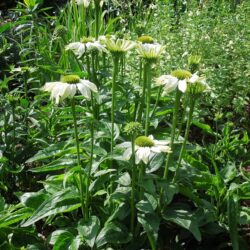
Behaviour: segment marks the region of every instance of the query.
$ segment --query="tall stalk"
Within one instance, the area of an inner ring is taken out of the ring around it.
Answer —
[[[100,9],[100,5],[99,0],[95,0],[95,38],[98,39],[99,33],[99,29],[100,25],[99,23],[100,19],[99,17]]]
[[[135,178],[136,173],[135,156],[135,136],[133,135],[131,135],[131,142],[132,154],[131,158],[132,162],[132,173],[131,190],[131,201],[130,199],[131,212],[130,227],[132,235],[134,234],[134,230],[135,216]]]
[[[179,172],[179,170],[181,163],[182,159],[184,155],[189,134],[191,122],[192,122],[192,118],[196,100],[195,96],[191,95],[190,94],[189,99],[190,102],[188,116],[186,126],[184,138],[179,156],[179,159],[178,159],[176,171],[173,180],[173,182],[176,182]]]
[[[150,110],[151,94],[151,64],[148,62],[146,62],[147,66],[147,81],[146,85],[147,89],[146,102],[146,113],[145,130],[145,136],[148,136],[149,127],[150,123]]]
[[[71,101],[72,114],[73,118],[74,129],[75,137],[76,147],[77,153],[77,157],[78,165],[80,168],[79,174],[80,186],[80,196],[81,204],[82,214],[84,217],[84,203],[83,186],[83,180],[81,172],[82,168],[82,166],[80,156],[80,149],[78,133],[77,124],[76,116],[75,105],[75,101],[74,96]]]
[[[94,121],[91,121],[90,133],[91,137],[91,149],[90,156],[89,167],[87,175],[86,195],[85,206],[85,219],[87,220],[89,217],[89,204],[90,196],[89,189],[91,177],[91,174],[93,161],[94,141]]]
[[[180,105],[181,93],[177,88],[176,92],[174,108],[173,113],[172,124],[171,133],[170,146],[172,152],[173,150],[173,148],[175,139],[176,125],[177,127],[178,113]],[[171,160],[172,153],[168,154],[165,166],[164,172],[163,179],[167,179],[169,170],[170,158]]]
[[[119,55],[113,55],[113,69],[112,86],[112,98],[111,115],[111,154],[113,153],[114,143],[114,122],[115,114],[114,116],[115,108],[115,104],[116,98],[115,100],[116,83],[117,78],[118,74],[118,73]]]
[[[145,105],[146,88],[147,86],[147,76],[148,66],[145,62],[143,72],[143,87],[141,99],[138,112],[138,122],[141,122],[142,119],[142,115]]]

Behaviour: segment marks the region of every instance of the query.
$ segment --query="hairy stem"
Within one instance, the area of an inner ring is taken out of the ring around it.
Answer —
[[[75,105],[75,101],[74,96],[71,101],[72,112],[74,128],[75,138],[77,153],[77,157],[78,165],[80,168],[80,170],[82,170],[82,166],[80,156],[80,149],[78,133],[77,124],[76,116]],[[79,171],[80,189],[79,188],[80,192],[81,207],[83,216],[84,216],[84,203],[83,186],[83,180],[81,171]]]
[[[181,162],[185,152],[187,140],[188,140],[189,130],[190,132],[190,126],[192,121],[192,117],[195,105],[195,99],[191,94],[190,99],[190,103],[187,121],[186,126],[184,138],[179,156],[179,159],[178,159],[176,171],[173,180],[173,182],[176,182],[179,172],[179,167],[180,169]]]

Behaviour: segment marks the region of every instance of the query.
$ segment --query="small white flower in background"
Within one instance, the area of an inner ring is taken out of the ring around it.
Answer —
[[[170,147],[166,145],[170,142],[163,140],[155,140],[152,135],[148,136],[140,136],[135,139],[135,163],[138,164],[142,161],[146,164],[149,163],[155,154],[163,152],[166,153],[170,153],[171,151]],[[127,161],[131,158],[132,153],[132,149],[131,142],[125,142],[118,145],[117,146],[117,147],[126,149],[125,150],[123,155],[123,159]]]
[[[87,9],[92,1],[90,0],[75,0],[76,4],[80,6],[80,5],[84,5],[85,9],[86,7]],[[101,0],[99,2],[99,6],[102,7],[104,2],[105,1]]]
[[[53,100],[54,98],[56,103],[56,104],[68,97],[72,98],[76,94],[77,88],[83,96],[87,99],[91,99],[91,91],[96,92],[97,92],[97,88],[95,84],[87,80],[80,79],[79,76],[75,75],[66,75],[61,78],[61,81],[55,82],[47,82],[42,89],[44,91],[50,92],[51,94],[50,98]]]
[[[107,49],[98,41],[97,41],[92,38],[82,38],[82,41],[80,42],[74,42],[67,45],[66,45],[65,49],[73,51],[74,54],[79,58],[80,58],[86,53],[94,51],[105,52],[107,53]]]
[[[163,75],[155,79],[155,85],[158,86],[163,86],[163,95],[165,95],[175,90],[178,85],[178,81],[179,82],[177,78],[171,75]]]
[[[86,7],[87,9],[90,4],[91,0],[75,0],[76,4],[80,6],[80,5],[84,5],[85,9]]]
[[[165,49],[165,47],[159,44],[155,43],[156,44],[144,43],[145,44],[139,43],[137,47],[138,54],[143,58],[145,59],[154,60],[159,58],[164,51]]]

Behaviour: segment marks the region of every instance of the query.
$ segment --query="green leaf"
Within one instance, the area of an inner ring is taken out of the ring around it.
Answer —
[[[81,220],[78,225],[78,231],[81,236],[82,236],[89,246],[89,247],[93,248],[95,244],[95,241],[99,231],[100,227],[100,222],[98,218],[99,217],[93,216],[86,221]]]
[[[25,222],[22,226],[25,227],[29,226],[42,219],[46,217],[60,213],[73,211],[81,206],[78,193],[71,189],[67,189],[60,191],[51,196],[51,197],[43,202],[33,214],[29,220]]]
[[[19,205],[13,206],[9,208],[8,208],[7,212],[6,210],[1,213],[0,214],[0,228],[9,226],[14,224],[25,219],[26,219],[31,216],[32,212],[32,209],[30,208],[24,208],[20,203]]]
[[[152,250],[158,249],[156,247],[156,245],[158,236],[158,232],[160,223],[160,219],[157,214],[153,213],[143,214],[139,213],[138,216],[138,220],[139,222],[143,227],[147,234],[151,247]]]
[[[131,179],[129,173],[125,172],[127,173],[125,173],[119,178],[117,182],[123,186],[129,186],[131,183]]]
[[[46,165],[39,167],[31,169],[29,171],[37,173],[42,173],[46,172],[55,171],[63,169],[65,169],[65,167],[71,167],[75,165],[77,165],[77,161],[74,159],[65,159],[66,156],[64,156],[63,159],[58,159]]]
[[[235,163],[231,162],[228,162],[226,166],[221,170],[221,176],[222,178],[226,183],[232,180],[236,177],[237,173],[237,171]]]
[[[161,153],[157,154],[155,154],[153,158],[151,160],[146,170],[147,173],[151,173],[156,171],[163,165],[165,158],[165,154]]]
[[[104,245],[108,243],[116,245],[125,244],[129,242],[132,238],[131,234],[129,233],[128,232],[126,227],[119,223],[110,222],[110,223],[105,224],[105,225],[101,231],[98,235],[96,240],[96,244],[98,249]]]
[[[208,134],[213,135],[215,134],[211,127],[208,125],[200,122],[196,120],[194,120],[193,119],[192,124],[200,128],[201,130],[202,128],[202,131]]]
[[[238,196],[235,194],[231,192],[230,193],[229,197],[228,195],[227,204],[227,211],[229,230],[230,236],[232,244],[233,250],[239,250],[239,244],[238,225],[239,210],[238,205]]]
[[[191,211],[184,208],[178,207],[167,207],[167,208],[163,215],[163,219],[164,219],[167,221],[169,221],[178,225],[190,231],[196,239],[196,240],[201,241],[201,234],[198,225],[197,220],[195,216]]]
[[[28,193],[24,193],[20,198],[21,203],[28,207],[35,209],[37,209],[49,196],[46,194],[39,192],[32,192]]]
[[[53,248],[53,250],[77,250],[79,247],[81,242],[79,237],[75,237],[73,233],[71,231],[67,230],[55,230],[50,236],[48,240],[48,243],[52,245],[54,245]]]

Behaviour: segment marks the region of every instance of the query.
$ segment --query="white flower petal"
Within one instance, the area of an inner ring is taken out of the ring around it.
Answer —
[[[185,92],[187,88],[187,83],[185,79],[183,80],[179,80],[178,85],[179,90],[184,93],[185,93]]]
[[[80,82],[86,86],[91,90],[92,90],[92,91],[97,93],[98,91],[96,85],[88,80],[80,80]]]
[[[132,154],[132,148],[127,148],[124,153],[123,155],[123,159],[125,160],[129,160]]]
[[[131,147],[131,142],[124,142],[119,144],[118,143],[117,147],[122,148],[127,148]]]

